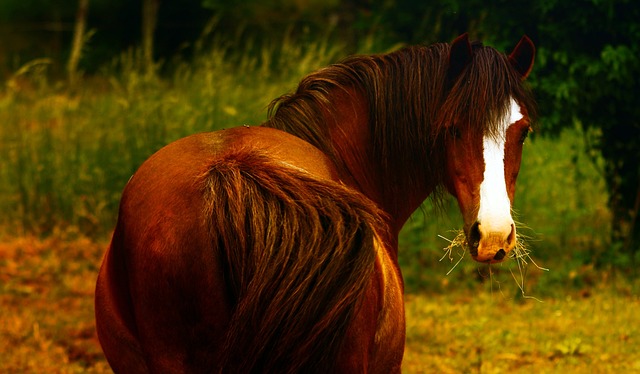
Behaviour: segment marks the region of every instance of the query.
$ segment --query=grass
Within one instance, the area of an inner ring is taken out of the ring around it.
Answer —
[[[52,62],[45,59],[33,61],[17,71],[0,89],[0,209],[0,230],[6,233],[47,235],[55,230],[75,228],[92,238],[106,238],[114,225],[121,191],[130,176],[145,159],[167,143],[192,133],[263,122],[269,101],[293,89],[304,75],[345,55],[345,48],[325,37],[302,45],[286,33],[277,43],[260,45],[248,41],[239,47],[209,36],[206,29],[192,59],[166,62],[161,67],[165,73],[162,79],[145,74],[140,53],[134,50],[125,52],[106,65],[98,76],[87,78],[84,84],[70,88],[47,79],[46,71]],[[563,132],[556,138],[534,137],[526,144],[515,207],[517,220],[534,229],[519,231],[531,237],[529,246],[535,258],[572,263],[577,259],[583,263],[592,263],[608,256],[609,220],[606,189],[600,171],[603,167],[601,158],[588,156],[587,135],[578,126]],[[450,199],[440,211],[427,204],[406,226],[401,239],[408,283],[425,284],[420,271],[432,263],[446,243],[438,235],[448,237],[447,230],[460,228],[461,221],[455,202]]]
[[[55,229],[75,227],[92,237],[108,235],[114,223],[121,190],[132,174],[145,159],[167,143],[193,133],[262,122],[266,117],[266,106],[275,98],[294,89],[302,76],[338,58],[340,47],[324,39],[301,46],[285,36],[277,45],[260,47],[247,43],[240,50],[214,38],[203,38],[199,51],[192,61],[174,61],[167,65],[164,78],[145,75],[140,54],[133,50],[124,53],[103,68],[101,74],[86,80],[85,84],[72,88],[51,82],[45,73],[51,61],[39,60],[27,64],[8,80],[0,90],[0,178],[0,211],[0,228],[9,233],[48,235]]]
[[[522,298],[498,286],[477,281],[474,289],[452,287],[445,293],[426,292],[407,294],[407,342],[403,373],[497,373],[506,372],[529,373],[600,373],[631,372],[640,370],[640,326],[637,322],[637,311],[640,307],[640,283],[609,279],[585,290],[560,292],[554,297],[544,297],[542,302]],[[36,372],[59,373],[106,373],[111,372],[100,350],[94,328],[93,309],[93,291],[98,268],[106,243],[97,243],[73,233],[59,233],[44,240],[31,237],[9,239],[0,244],[0,306],[0,372],[11,373]]]
[[[407,345],[403,368],[405,373],[601,373],[634,372],[640,370],[640,352],[636,349],[640,343],[640,325],[634,322],[637,318],[636,312],[640,306],[640,298],[625,287],[619,289],[609,286],[599,286],[586,293],[569,293],[562,297],[547,299],[542,302],[531,300],[517,301],[500,293],[480,292],[453,292],[449,294],[429,295],[425,294],[411,295],[407,298]]]
[[[0,371],[6,373],[99,373],[110,372],[97,341],[93,313],[93,298],[96,276],[104,246],[85,239],[50,238],[46,240],[39,240],[32,237],[22,237],[0,243],[0,321],[0,342]]]

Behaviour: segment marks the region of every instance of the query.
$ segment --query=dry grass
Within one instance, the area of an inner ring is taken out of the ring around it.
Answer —
[[[537,264],[530,254],[531,252],[527,243],[528,237],[519,233],[516,236],[516,243],[508,258],[512,260],[511,262],[507,261],[507,268],[511,275],[514,282],[523,298],[529,298],[541,301],[535,297],[528,294],[525,289],[526,283],[527,266],[532,266],[541,271],[548,271],[550,270]],[[451,274],[462,261],[467,251],[467,245],[466,236],[463,230],[452,230],[453,239],[449,239],[441,234],[437,236],[450,244],[443,248],[444,253],[440,260],[448,259],[453,265],[446,274],[447,276]],[[492,265],[487,265],[488,272],[492,285],[494,272]],[[518,222],[518,231],[521,226]],[[455,259],[456,254],[459,258]]]
[[[526,279],[532,266],[539,274],[550,271],[534,262],[527,244],[528,238],[518,234],[516,245],[508,260],[498,265],[476,266],[479,277],[478,288],[489,288],[471,295],[468,290],[430,295],[416,294],[406,296],[407,320],[407,343],[403,368],[404,373],[603,373],[640,372],[640,326],[637,322],[637,312],[640,308],[639,284],[635,281],[616,286],[616,278],[605,275],[599,278],[608,281],[577,291],[568,286],[565,291],[553,292],[560,297],[540,299],[528,293],[525,287],[536,283]],[[452,265],[442,278],[448,283],[447,277],[455,271],[465,256],[466,239],[463,230],[455,230],[448,234],[454,238],[437,235],[448,242],[440,261],[448,260]],[[479,283],[486,283],[489,287],[484,287]]]
[[[404,373],[460,373],[543,372],[547,373],[584,372],[610,373],[640,371],[640,325],[637,318],[640,302],[638,287],[624,283],[623,287],[602,286],[542,302],[506,296],[506,292],[490,292],[479,284],[477,292],[453,291],[448,294],[419,294],[407,296],[407,346],[404,365]],[[102,354],[95,334],[93,314],[93,294],[96,275],[106,245],[81,238],[70,239],[68,234],[62,239],[39,240],[32,238],[11,239],[0,246],[0,373],[104,373],[110,370]]]
[[[408,295],[407,300],[407,345],[403,367],[405,373],[605,373],[640,372],[640,327],[636,313],[640,308],[640,299],[637,295],[625,294],[608,287],[601,287],[587,293],[568,295],[563,299],[549,299],[542,303],[532,300],[513,301],[500,294],[481,292],[475,295],[462,294],[440,295]]]
[[[0,372],[7,373],[102,373],[110,371],[97,342],[93,318],[93,296],[98,266],[105,246],[85,239],[66,240],[50,239],[42,241],[31,238],[19,238],[0,244],[0,326]]]

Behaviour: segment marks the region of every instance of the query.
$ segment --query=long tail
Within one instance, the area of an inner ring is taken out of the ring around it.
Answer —
[[[374,268],[374,233],[381,221],[375,206],[369,200],[337,183],[318,180],[305,173],[272,161],[256,153],[238,152],[219,159],[211,167],[205,178],[206,212],[214,245],[221,253],[229,295],[235,303],[225,345],[219,358],[219,371],[226,373],[251,373],[256,372],[295,373],[330,372],[339,352],[350,321],[354,315]]]

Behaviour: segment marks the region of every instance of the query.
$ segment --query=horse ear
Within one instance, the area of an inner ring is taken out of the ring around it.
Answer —
[[[452,42],[449,57],[449,67],[448,76],[451,82],[455,80],[472,60],[472,49],[469,40],[468,33],[464,33],[458,37]]]
[[[524,35],[511,53],[508,58],[510,62],[519,73],[523,80],[529,75],[533,67],[535,56],[535,47],[533,43],[530,38]]]

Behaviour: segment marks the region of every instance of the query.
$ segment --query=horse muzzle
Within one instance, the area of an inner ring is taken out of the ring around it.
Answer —
[[[509,252],[515,247],[516,241],[516,230],[515,225],[512,221],[509,225],[503,225],[500,227],[491,227],[487,225],[483,226],[480,222],[476,222],[471,227],[466,234],[468,247],[472,256],[475,261],[483,263],[497,263],[504,260]]]

